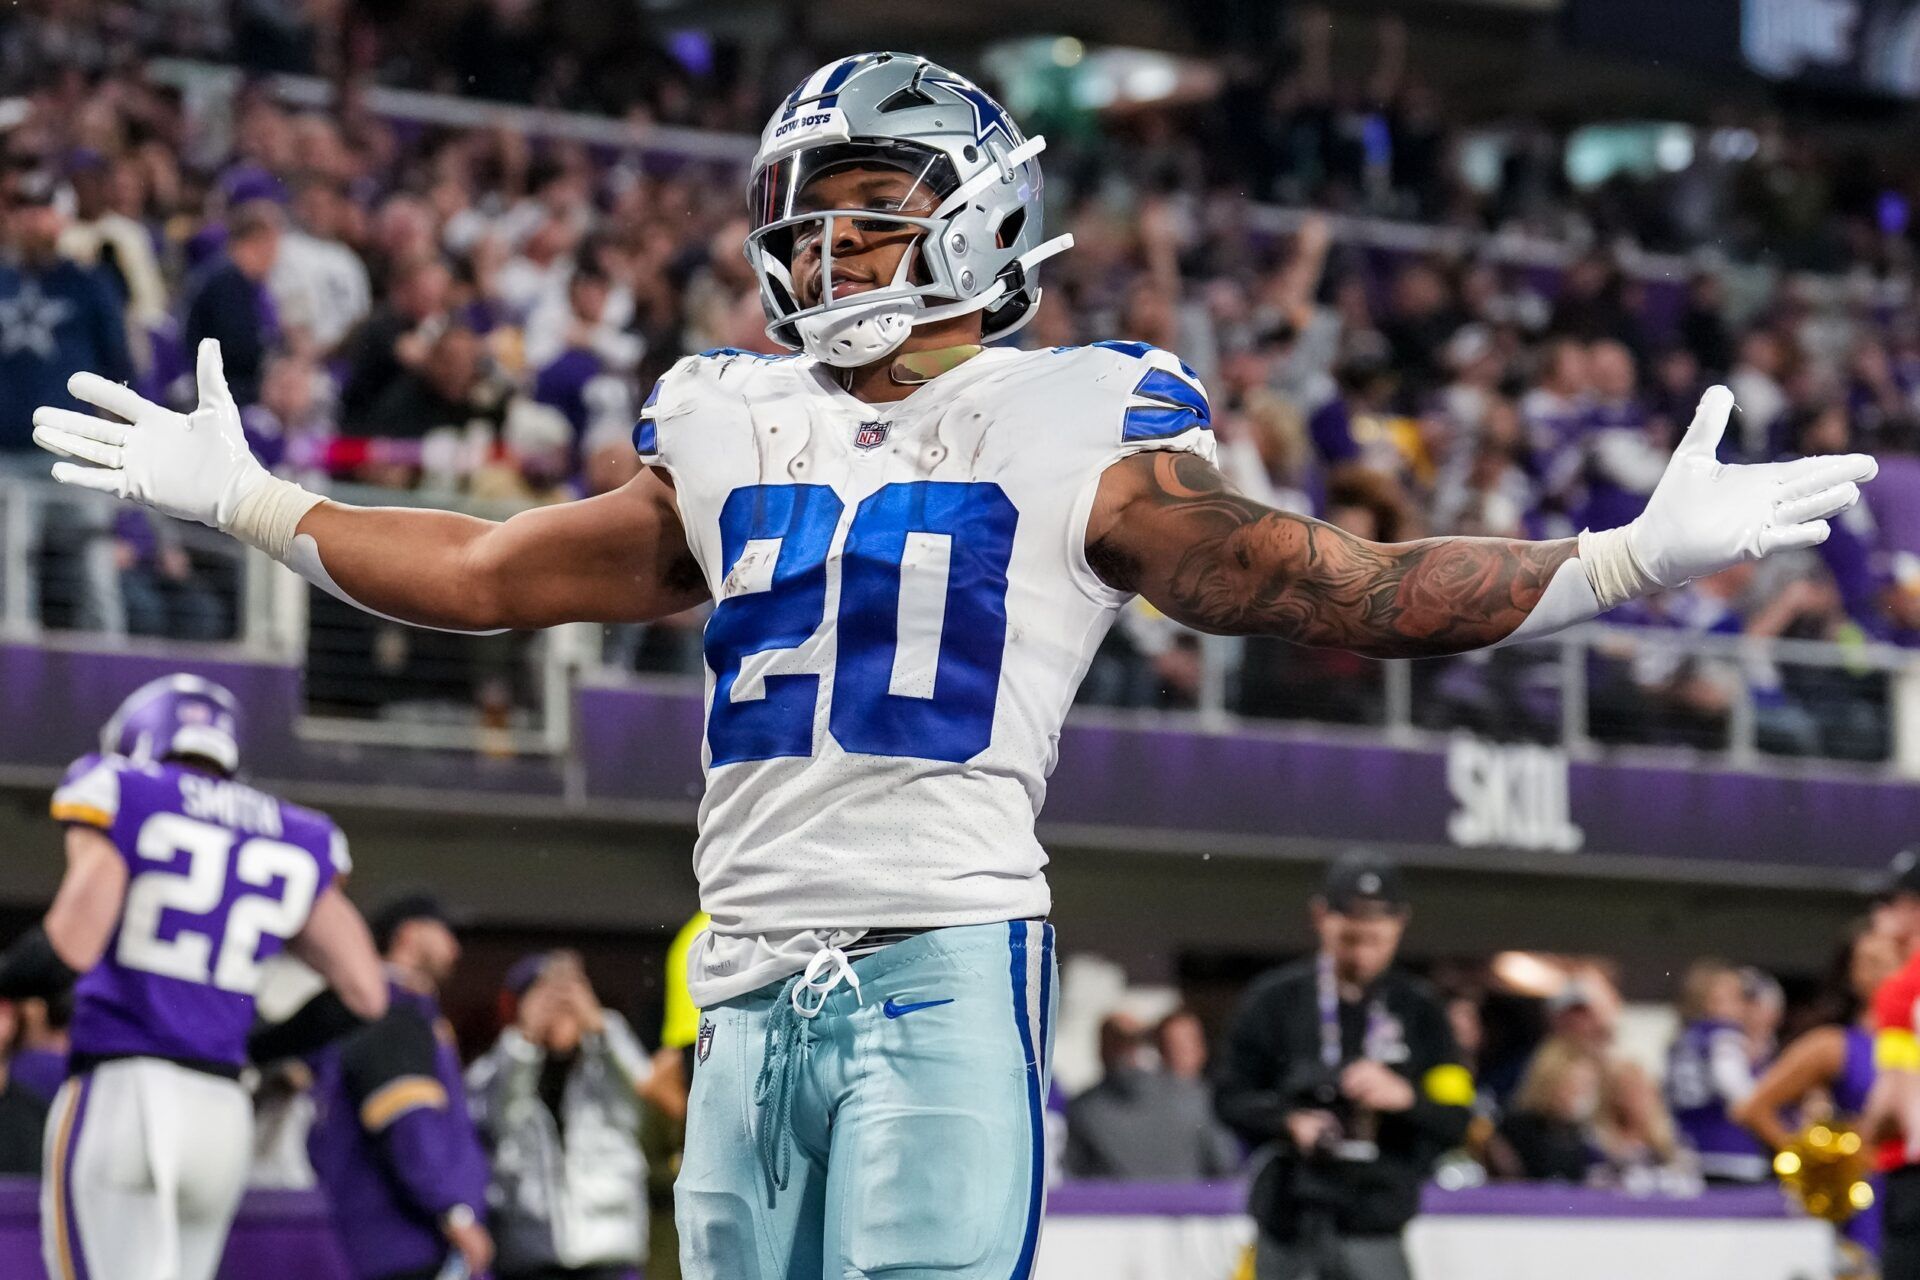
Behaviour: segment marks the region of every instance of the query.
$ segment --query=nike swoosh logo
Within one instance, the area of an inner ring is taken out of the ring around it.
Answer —
[[[901,1003],[890,997],[883,1004],[883,1012],[888,1019],[895,1019],[920,1010],[954,1003],[954,998],[908,1003]]]

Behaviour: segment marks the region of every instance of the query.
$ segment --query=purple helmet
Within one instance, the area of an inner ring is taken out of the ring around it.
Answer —
[[[195,675],[180,673],[152,680],[125,699],[102,731],[101,746],[103,752],[140,762],[155,761],[178,756],[191,756],[206,761],[231,776],[239,767],[240,706],[232,693],[224,687]]]

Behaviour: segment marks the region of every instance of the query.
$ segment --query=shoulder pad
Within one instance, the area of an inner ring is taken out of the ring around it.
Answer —
[[[1058,351],[1097,350],[1120,362],[1134,380],[1122,418],[1121,441],[1127,443],[1168,439],[1196,429],[1211,431],[1210,403],[1197,372],[1173,353],[1140,341],[1101,341],[1084,348],[1054,348]]]
[[[78,759],[69,768],[61,784],[53,794],[50,811],[56,821],[107,829],[112,827],[120,807],[120,778],[122,761],[115,757],[91,753]]]
[[[662,424],[694,408],[691,398],[703,387],[716,386],[722,378],[771,372],[798,358],[800,353],[769,354],[724,346],[681,358],[655,382],[643,403],[633,436],[636,452],[651,464],[669,464],[671,451],[662,437]]]

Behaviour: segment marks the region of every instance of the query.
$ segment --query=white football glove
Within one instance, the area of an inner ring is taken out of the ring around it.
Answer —
[[[273,479],[247,446],[237,407],[226,384],[218,341],[205,339],[197,353],[198,407],[185,415],[152,403],[126,386],[86,371],[71,376],[67,387],[73,396],[126,422],[45,405],[34,411],[34,442],[48,451],[93,465],[56,462],[51,475],[61,483],[112,494],[168,514],[230,532],[245,500]]]
[[[1704,393],[1692,422],[1641,515],[1624,529],[1581,535],[1581,555],[1603,609],[1652,590],[1672,587],[1787,548],[1816,546],[1830,535],[1828,520],[1859,500],[1859,485],[1877,475],[1877,461],[1863,454],[1815,456],[1784,462],[1748,465],[1720,463],[1715,456],[1735,402],[1725,386],[1712,386]]]

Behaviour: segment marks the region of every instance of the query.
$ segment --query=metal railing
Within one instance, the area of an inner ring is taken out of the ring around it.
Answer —
[[[200,643],[243,644],[263,653],[285,638],[285,626],[259,596],[260,573],[235,543],[204,528],[158,516],[98,494],[56,486],[17,460],[0,459],[0,639],[32,639],[47,631],[83,632],[110,639],[128,637]]]
[[[1542,643],[1420,662],[1375,662],[1258,639],[1240,640],[1175,632],[1156,653],[1128,643],[1129,628],[1116,628],[1083,686],[1080,706],[1218,732],[1277,721],[1352,726],[1404,745],[1435,745],[1464,730],[1486,739],[1553,744],[1577,758],[1626,749],[1751,769],[1807,761],[1920,778],[1920,653],[1884,644],[1753,638],[1591,624]],[[537,634],[473,636],[411,628],[368,615],[321,592],[265,557],[197,526],[165,521],[151,543],[129,549],[128,506],[66,489],[0,459],[0,639],[30,641],[61,632],[113,639],[147,635],[190,647],[206,640],[304,668],[307,693],[300,733],[328,741],[501,753],[563,753],[569,744],[571,691],[583,672],[600,682],[679,675],[698,688],[702,611],[647,626],[572,625]],[[512,509],[438,495],[338,485],[333,496],[364,504],[435,506],[500,519]],[[178,583],[155,570],[155,545],[188,574]]]

